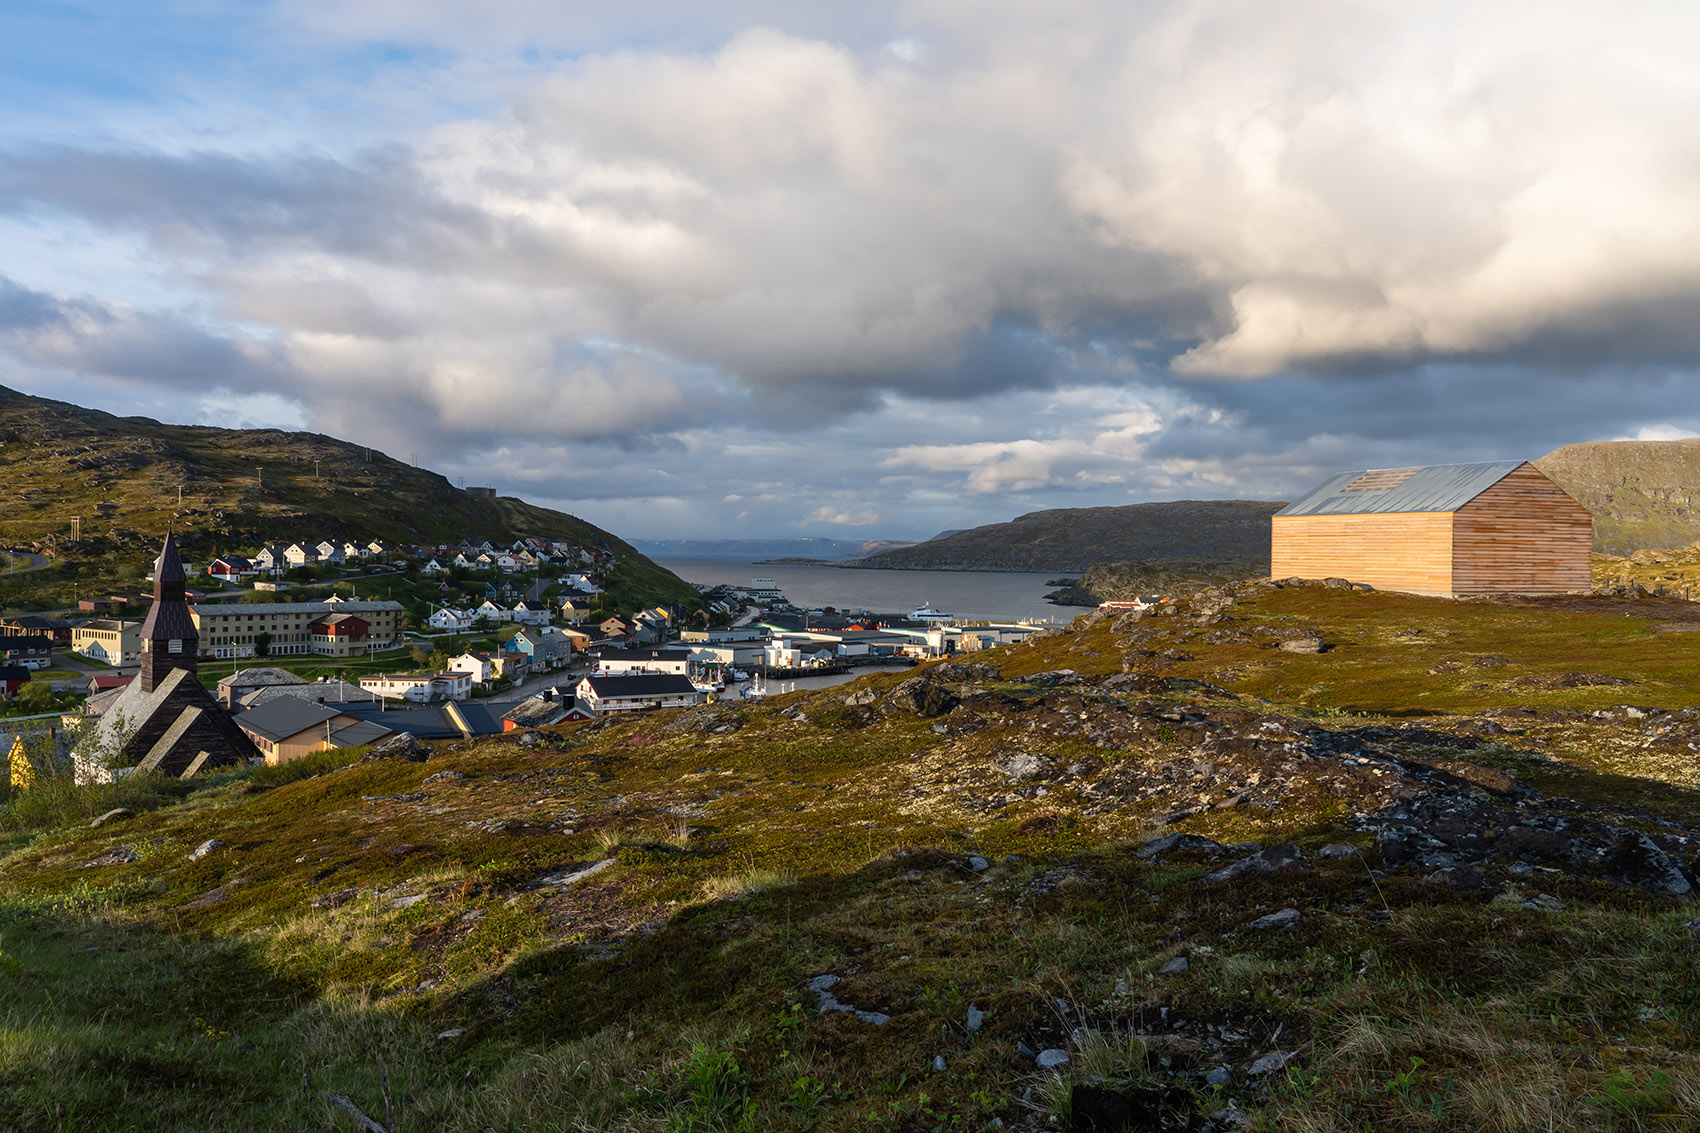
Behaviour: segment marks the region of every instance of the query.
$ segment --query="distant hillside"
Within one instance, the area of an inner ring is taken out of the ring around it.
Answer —
[[[1643,548],[1678,548],[1700,539],[1700,439],[1670,441],[1626,441],[1583,443],[1561,447],[1534,462],[1538,468],[1594,514],[1595,549],[1615,554],[1628,554]]]
[[[838,540],[820,537],[790,537],[769,539],[675,540],[634,540],[633,545],[646,555],[659,559],[698,560],[719,560],[733,562],[755,562],[763,559],[796,558],[826,560],[851,557],[861,553],[864,544],[858,541]]]
[[[142,417],[124,417],[0,388],[0,544],[100,565],[99,576],[151,561],[166,530],[174,530],[190,559],[222,551],[251,549],[265,542],[348,538],[412,543],[475,539],[508,540],[523,534],[552,537],[610,551],[627,563],[629,582],[658,597],[694,593],[687,583],[655,566],[623,540],[578,518],[511,498],[476,497],[454,487],[446,478],[358,445],[315,433],[167,425]],[[72,517],[80,519],[81,540],[71,543]]]
[[[854,567],[899,569],[1018,571],[1079,571],[1095,563],[1146,560],[1197,560],[1214,564],[1226,562],[1245,564],[1245,574],[1267,571],[1270,551],[1270,517],[1284,505],[1280,502],[1235,500],[1231,501],[1177,501],[1110,507],[1046,510],[1023,515],[1012,521],[970,529],[845,564]]]

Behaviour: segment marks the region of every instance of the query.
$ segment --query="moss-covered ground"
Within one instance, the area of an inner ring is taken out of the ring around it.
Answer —
[[[1695,751],[1651,742],[1657,717],[1588,714],[1626,704],[1680,710],[1700,691],[1700,660],[1654,618],[1299,588],[1245,597],[1221,621],[1174,616],[1090,626],[987,655],[1004,679],[982,682],[978,730],[908,713],[859,710],[844,693],[891,690],[901,673],[834,690],[450,746],[421,763],[321,761],[305,779],[254,772],[112,796],[68,791],[54,812],[11,802],[0,879],[0,1125],[14,1129],[355,1129],[337,1095],[390,1129],[708,1130],[1093,1128],[1091,1089],[1175,1086],[1166,1128],[1361,1129],[1686,1129],[1700,1124],[1700,946],[1693,905],[1585,877],[1540,872],[1488,891],[1457,893],[1383,864],[1350,822],[1355,795],[1289,782],[1279,807],[1230,806],[1171,821],[1166,779],[1197,728],[1179,708],[1201,702],[1334,728],[1393,727],[1476,738],[1466,760],[1407,741],[1410,756],[1472,774],[1502,773],[1625,822],[1700,822]],[[1217,862],[1184,851],[1148,861],[1137,847],[1166,830],[1298,845],[1314,869],[1200,884]],[[1097,717],[1122,711],[1091,686],[1052,694],[1020,679],[1062,668],[1102,678],[1129,668],[1163,682],[1176,709],[1128,712],[1121,740],[1105,743]],[[1084,769],[1036,790],[996,770],[1013,751]],[[823,1010],[809,981],[831,974],[836,1000],[889,1021]],[[1294,630],[1319,634],[1332,648],[1312,657],[1272,646]],[[1292,929],[1254,930],[1250,921],[1285,907],[1302,913]],[[1484,731],[1484,711],[1525,708],[1533,714]],[[93,828],[87,819],[110,802],[137,812]],[[1059,1072],[1037,1070],[1033,1051],[1068,1050]],[[1276,1050],[1292,1060],[1255,1076],[1250,1064]],[[1329,842],[1364,847],[1337,860],[1318,853]],[[1232,1066],[1227,1085],[1206,1085],[1205,1070]]]

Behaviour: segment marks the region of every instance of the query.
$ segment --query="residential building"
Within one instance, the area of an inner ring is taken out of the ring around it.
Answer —
[[[346,541],[341,546],[344,562],[352,562],[369,557],[369,553],[364,545],[351,541]]]
[[[642,674],[644,675],[589,676],[582,679],[575,688],[577,700],[593,715],[602,716],[619,713],[691,706],[702,702],[703,696],[686,676],[669,674]]]
[[[376,558],[385,558],[389,557],[389,552],[384,543],[375,539],[366,544],[366,549],[367,557]]]
[[[360,687],[387,699],[400,699],[424,703],[443,700],[463,700],[470,696],[472,681],[468,673],[451,671],[431,674],[384,674],[360,677]]]
[[[21,665],[33,669],[49,668],[51,664],[52,639],[48,636],[36,634],[23,635],[7,634],[0,637],[0,663]]]
[[[259,572],[276,574],[280,572],[288,565],[285,550],[279,547],[265,547],[256,553],[251,560],[253,564]]]
[[[522,625],[535,626],[547,626],[551,620],[551,613],[546,603],[540,603],[536,609],[521,600],[509,611],[511,620]]]
[[[571,624],[579,624],[586,620],[595,608],[599,599],[594,595],[581,593],[565,594],[561,599],[562,618]]]
[[[532,667],[534,671],[561,669],[571,662],[573,653],[572,639],[562,632],[551,628],[532,628],[528,627],[515,635],[507,644],[509,650],[524,653],[532,659]]]
[[[319,556],[316,547],[299,544],[292,544],[284,550],[284,563],[290,567],[296,567],[314,565],[318,562]]]
[[[253,742],[269,765],[283,764],[316,751],[369,745],[393,733],[387,726],[342,711],[335,707],[285,696],[245,711],[235,717],[235,723]]]
[[[465,611],[449,607],[442,607],[427,618],[427,624],[434,629],[458,633],[466,632],[472,624],[472,617]]]
[[[567,706],[552,688],[525,700],[516,705],[503,715],[503,731],[510,731],[522,728],[541,728],[560,722],[565,717]]]
[[[471,612],[474,620],[484,620],[494,623],[505,623],[513,620],[512,611],[491,600],[487,600]]]
[[[315,548],[320,562],[342,564],[347,560],[341,545],[330,540],[323,540],[317,544]]]
[[[141,653],[141,622],[137,620],[105,619],[93,619],[72,629],[72,650],[97,661],[112,665],[130,664],[139,660]]]
[[[262,637],[269,656],[304,655],[330,651],[331,643],[316,641],[312,625],[333,614],[354,614],[367,624],[369,653],[402,646],[405,638],[405,609],[400,603],[387,600],[330,599],[297,603],[200,603],[191,608],[204,650],[214,658],[236,659],[256,656]]]
[[[597,652],[597,672],[606,675],[635,674],[670,674],[683,675],[687,674],[690,657],[690,650],[639,647],[627,649],[604,647]]]
[[[309,628],[314,653],[334,657],[348,657],[363,656],[368,653],[371,641],[370,624],[354,613],[335,613],[312,623]]]
[[[226,708],[234,708],[237,702],[250,693],[261,688],[279,686],[305,685],[309,683],[302,677],[283,669],[272,667],[254,667],[235,672],[219,680],[216,686],[216,699]]]
[[[0,696],[7,698],[15,697],[19,690],[31,680],[31,671],[26,667],[19,665],[0,665]]]
[[[253,563],[239,555],[225,555],[214,559],[208,566],[206,574],[227,583],[233,584],[258,573]]]

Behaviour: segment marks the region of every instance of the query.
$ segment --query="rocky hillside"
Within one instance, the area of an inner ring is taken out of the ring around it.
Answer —
[[[1700,665],[1668,635],[1695,623],[1686,603],[1597,599],[1498,604],[1263,583],[1210,589],[1149,617],[1090,615],[1028,644],[815,692],[565,727],[336,766],[337,757],[192,781],[20,794],[0,806],[0,969],[9,1042],[0,1047],[0,1124],[13,1129],[357,1128],[460,1130],[1110,1130],[1683,1129],[1700,1121],[1700,949],[1694,895],[1700,880]]]
[[[1270,517],[1284,505],[1280,502],[1242,501],[1178,501],[1121,506],[1047,510],[1026,514],[1011,521],[948,534],[915,545],[870,556],[844,565],[861,568],[1026,571],[1080,571],[1095,563],[1161,559],[1243,563],[1240,574],[1267,572],[1270,549]]]
[[[1575,444],[1559,448],[1534,462],[1538,468],[1594,514],[1595,549],[1622,556],[1640,549],[1680,548],[1700,539],[1700,439],[1670,441],[1624,441]]]
[[[1074,583],[1046,596],[1056,604],[1094,607],[1105,601],[1129,601],[1144,596],[1182,593],[1243,578],[1264,566],[1239,560],[1176,559],[1132,562],[1107,562],[1090,565]]]
[[[685,595],[689,585],[650,563],[622,540],[578,518],[513,499],[469,496],[438,474],[403,463],[380,452],[320,434],[168,425],[145,418],[118,416],[0,388],[0,545],[115,565],[150,561],[168,528],[191,557],[278,540],[354,538],[406,542],[476,539],[509,540],[521,534],[561,538],[614,551],[645,577],[644,585]],[[70,546],[72,516],[81,517],[81,543]]]

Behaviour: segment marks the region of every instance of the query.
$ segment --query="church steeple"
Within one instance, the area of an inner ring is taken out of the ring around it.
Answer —
[[[192,676],[197,674],[199,639],[186,599],[186,574],[172,534],[168,534],[155,565],[154,578],[154,602],[140,630],[142,657],[138,679],[143,691],[150,691],[174,669],[184,669]]]

